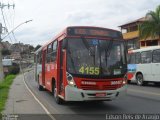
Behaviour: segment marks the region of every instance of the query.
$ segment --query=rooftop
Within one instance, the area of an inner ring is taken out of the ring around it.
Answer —
[[[131,21],[125,24],[119,26],[119,27],[124,28],[128,27],[129,26],[134,25],[138,23],[141,23],[149,19],[149,17],[143,17],[138,19],[137,19],[133,21]]]

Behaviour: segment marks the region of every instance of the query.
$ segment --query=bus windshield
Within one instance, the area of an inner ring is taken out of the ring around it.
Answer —
[[[67,72],[72,73],[70,74],[86,75],[105,76],[121,75],[125,73],[124,66],[126,65],[125,56],[124,46],[124,42],[120,40],[104,40],[92,38],[93,39],[79,38],[70,38],[68,39],[67,40]]]

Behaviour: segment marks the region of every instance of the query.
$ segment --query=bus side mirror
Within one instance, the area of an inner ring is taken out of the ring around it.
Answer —
[[[63,61],[65,65],[67,63],[65,62],[64,61],[66,61],[66,53],[67,55],[66,51],[67,53],[66,49],[62,49],[62,51]]]
[[[66,53],[66,49],[62,49],[62,52],[65,53]]]
[[[67,53],[66,49],[62,49],[62,53],[63,57],[66,56],[66,52]]]

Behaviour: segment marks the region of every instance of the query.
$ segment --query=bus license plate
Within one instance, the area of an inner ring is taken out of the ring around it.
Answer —
[[[106,95],[106,93],[96,93],[96,97],[105,97]]]

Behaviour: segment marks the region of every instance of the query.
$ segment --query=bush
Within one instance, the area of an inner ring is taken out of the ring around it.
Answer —
[[[14,78],[17,76],[14,75],[9,75],[5,77],[3,81],[0,82],[0,113],[4,110],[6,101],[7,101],[9,90]],[[0,116],[0,120],[1,120],[1,114]]]
[[[14,63],[13,62],[13,66],[10,66],[9,69],[9,74],[14,74],[14,75],[19,73],[20,72],[20,68],[18,64]]]
[[[10,55],[11,55],[11,51],[7,49],[2,49],[2,54],[3,56]]]

